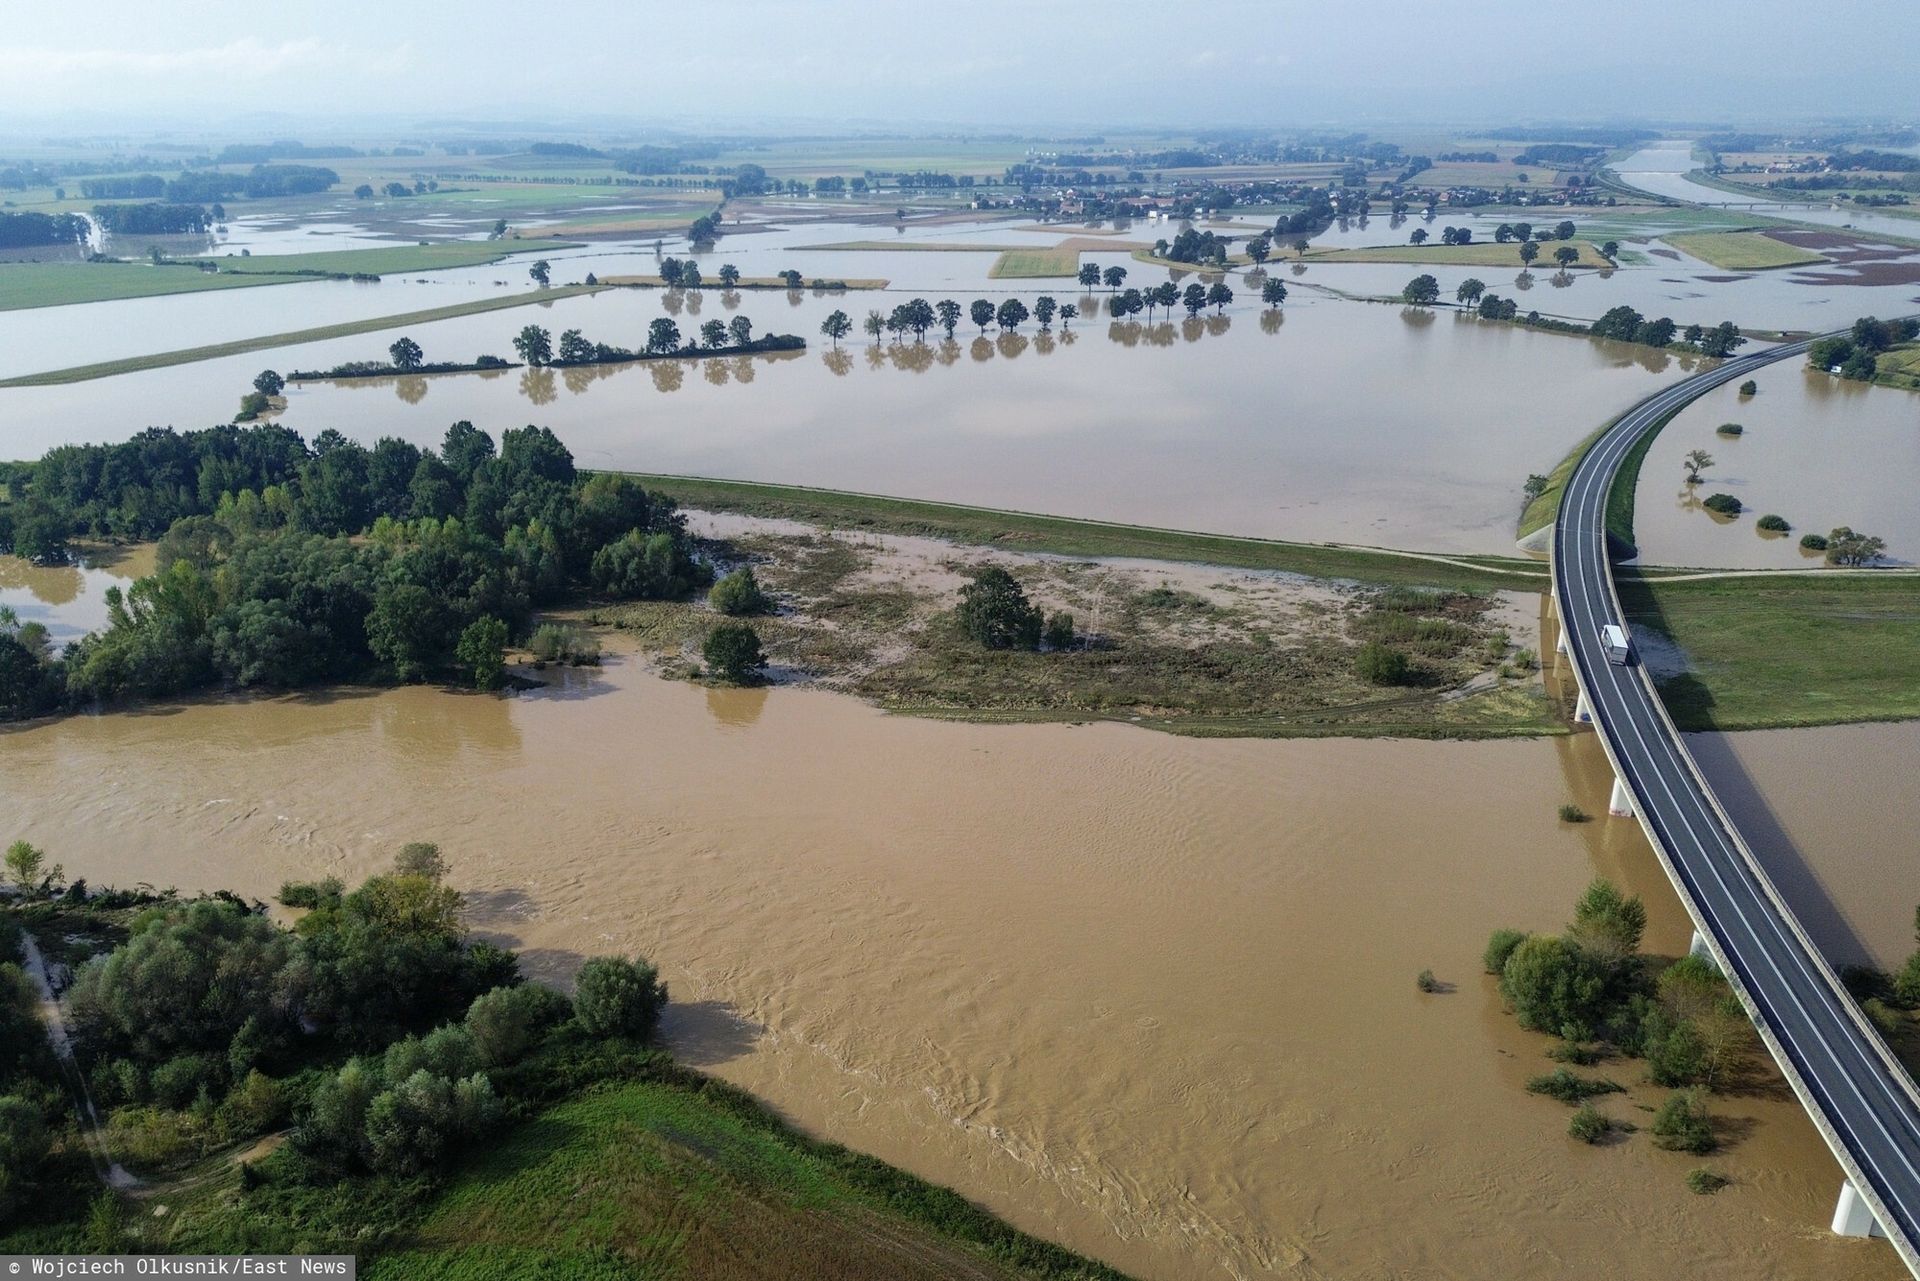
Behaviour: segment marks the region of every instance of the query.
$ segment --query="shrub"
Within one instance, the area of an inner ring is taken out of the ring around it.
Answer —
[[[1785,533],[1790,531],[1791,525],[1785,518],[1775,514],[1767,514],[1760,517],[1756,523],[1757,528],[1764,531],[1778,533]]]
[[[256,420],[271,408],[270,396],[254,390],[242,396],[239,409],[235,416],[235,422],[250,422]]]
[[[644,599],[684,599],[707,580],[710,571],[704,563],[693,560],[679,539],[666,532],[648,534],[637,528],[596,550],[590,562],[590,577],[596,589],[614,597]]]
[[[256,1070],[250,1072],[228,1095],[222,1106],[223,1123],[230,1139],[265,1133],[278,1128],[285,1123],[290,1108],[286,1093],[280,1082]]]
[[[448,1149],[487,1130],[499,1117],[499,1104],[486,1077],[477,1074],[455,1083],[422,1069],[373,1099],[366,1110],[367,1162],[377,1171],[405,1176],[420,1174],[438,1165]]]
[[[731,622],[721,624],[710,630],[702,646],[702,655],[713,674],[721,679],[738,684],[754,679],[767,662],[757,632],[748,624]]]
[[[1758,389],[1756,380],[1749,379],[1740,384],[1738,392],[1741,397],[1751,397],[1757,394]]]
[[[1377,685],[1400,685],[1407,682],[1410,672],[1410,665],[1406,653],[1398,648],[1371,640],[1360,648],[1355,660],[1355,670],[1362,679]]]
[[[1037,649],[1043,629],[1041,612],[1030,602],[1014,577],[1000,566],[986,566],[975,572],[971,581],[961,589],[957,616],[960,627],[967,636],[989,649]]]
[[[1613,1128],[1611,1121],[1590,1103],[1580,1105],[1570,1120],[1568,1130],[1569,1136],[1589,1144],[1597,1144],[1604,1140]]]
[[[151,1106],[121,1107],[111,1115],[106,1126],[105,1141],[113,1157],[141,1170],[154,1171],[179,1167],[203,1156],[212,1144],[212,1136],[190,1113],[171,1111]]]
[[[324,902],[339,899],[344,893],[344,884],[337,878],[329,877],[317,882],[284,882],[277,895],[278,901],[287,907],[309,909],[316,908]]]
[[[1807,533],[1798,541],[1801,548],[1808,551],[1826,551],[1829,544],[1826,536],[1815,533]]]
[[[203,1088],[218,1084],[218,1062],[211,1057],[201,1054],[187,1054],[172,1058],[154,1067],[149,1078],[149,1086],[153,1099],[162,1106],[175,1109],[182,1108],[193,1102]]]
[[[666,986],[659,981],[655,967],[644,961],[613,957],[600,957],[587,960],[577,975],[574,1003],[575,1017],[587,1033],[596,1036],[613,1035],[646,1038],[652,1034],[668,996]]]
[[[1711,1195],[1727,1185],[1729,1181],[1726,1177],[1705,1167],[1697,1167],[1687,1172],[1686,1181],[1689,1190],[1698,1195]]]
[[[1486,974],[1501,975],[1512,952],[1529,936],[1525,932],[1503,928],[1493,932],[1483,953],[1483,963]]]
[[[1716,1145],[1703,1091],[1698,1086],[1675,1091],[1657,1111],[1652,1127],[1655,1145],[1667,1150],[1704,1154],[1713,1150]]]
[[[1075,629],[1073,616],[1066,612],[1058,612],[1048,618],[1042,634],[1042,642],[1048,650],[1061,651],[1071,648],[1075,639]]]
[[[398,876],[418,876],[437,883],[443,879],[447,870],[446,862],[437,844],[426,842],[409,842],[402,847],[394,862],[393,871]]]
[[[1418,990],[1424,993],[1435,993],[1442,990],[1442,986],[1430,968],[1421,970],[1416,978],[1416,985]]]
[[[772,604],[761,588],[751,566],[742,566],[719,579],[710,590],[708,600],[714,609],[724,614],[737,617],[768,613]]]
[[[1578,805],[1571,803],[1563,803],[1558,810],[1558,815],[1561,821],[1567,823],[1582,823],[1590,821],[1590,816]]]
[[[1738,423],[1728,422],[1720,425],[1716,430],[1716,434],[1723,437],[1738,438],[1744,434],[1744,426]]]
[[[1539,1031],[1584,1033],[1600,1021],[1606,987],[1605,977],[1583,952],[1555,936],[1529,936],[1514,949],[1502,969],[1501,988],[1522,1027]]]
[[[382,1075],[388,1082],[402,1082],[423,1071],[435,1076],[452,1080],[466,1077],[479,1069],[481,1056],[473,1036],[464,1025],[449,1024],[433,1030],[423,1037],[410,1036],[395,1042],[386,1049],[382,1064]]]
[[[26,1199],[35,1176],[50,1150],[49,1138],[40,1107],[29,1099],[12,1096],[0,1096],[0,1224],[4,1224]]]
[[[482,1064],[493,1067],[516,1062],[532,1048],[547,1029],[564,1020],[571,1012],[569,1002],[559,993],[539,983],[528,983],[496,989],[475,999],[466,1016],[465,1025]]]
[[[557,623],[544,623],[534,631],[528,645],[529,650],[539,662],[558,662],[576,666],[599,664],[601,651],[598,639],[591,634],[567,624]]]
[[[1715,493],[1704,500],[1703,506],[1714,513],[1727,516],[1737,516],[1744,509],[1741,501],[1735,496],[1725,493]]]
[[[1528,1092],[1547,1096],[1572,1106],[1590,1098],[1612,1093],[1624,1092],[1624,1087],[1613,1081],[1601,1078],[1583,1078],[1562,1067],[1550,1073],[1531,1078],[1526,1085]]]

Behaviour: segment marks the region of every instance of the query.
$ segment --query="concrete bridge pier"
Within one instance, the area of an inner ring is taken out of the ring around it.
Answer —
[[[1696,929],[1692,935],[1689,951],[1689,955],[1705,961],[1718,972],[1720,966],[1704,936]]]
[[[1837,1235],[1857,1237],[1879,1236],[1883,1238],[1888,1236],[1879,1223],[1866,1199],[1859,1194],[1852,1181],[1843,1181],[1830,1229]]]
[[[1580,722],[1589,723],[1593,720],[1592,708],[1586,694],[1583,690],[1579,692],[1576,707],[1576,720]]]
[[[1612,789],[1609,806],[1610,815],[1618,817],[1630,817],[1634,814],[1631,795],[1623,780],[1616,775]]]

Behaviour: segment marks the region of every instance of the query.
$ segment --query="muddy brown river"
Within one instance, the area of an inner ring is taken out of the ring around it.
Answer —
[[[1566,1109],[1522,1092],[1547,1043],[1512,1026],[1477,961],[1491,926],[1556,927],[1596,867],[1649,897],[1651,947],[1677,954],[1689,929],[1632,823],[1558,824],[1561,799],[1604,814],[1606,771],[1591,738],[1474,744],[1389,741],[1194,741],[1123,726],[971,726],[889,717],[847,698],[811,691],[716,691],[664,682],[621,662],[510,699],[413,689],[180,705],[52,723],[0,734],[0,836],[29,838],[89,880],[271,893],[284,878],[373,873],[408,839],[440,841],[481,931],[521,950],[531,973],[563,981],[584,954],[636,949],[658,960],[673,990],[668,1036],[685,1059],[756,1092],[802,1125],[951,1185],[1027,1228],[1149,1278],[1288,1277],[1893,1277],[1899,1266],[1886,1245],[1826,1234],[1839,1171],[1790,1097],[1721,1100],[1733,1145],[1710,1162],[1734,1183],[1715,1198],[1689,1195],[1682,1178],[1697,1159],[1655,1151],[1644,1136],[1592,1150],[1565,1137]],[[1640,1087],[1610,1110],[1640,1120],[1659,1094]],[[1423,996],[1412,980],[1426,966],[1454,989]]]

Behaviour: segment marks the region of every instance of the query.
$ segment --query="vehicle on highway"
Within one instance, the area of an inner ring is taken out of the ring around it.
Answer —
[[[1632,651],[1629,639],[1625,631],[1621,626],[1613,624],[1604,624],[1600,629],[1600,640],[1608,661],[1615,665],[1628,666],[1632,657]]]

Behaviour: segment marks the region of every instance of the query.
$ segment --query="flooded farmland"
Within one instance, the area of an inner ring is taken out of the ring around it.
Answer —
[[[1799,536],[1844,525],[1885,538],[1890,558],[1910,563],[1920,558],[1920,504],[1914,500],[1914,480],[1920,476],[1920,393],[1851,381],[1807,369],[1802,360],[1788,360],[1755,373],[1758,395],[1743,398],[1732,384],[1711,391],[1677,415],[1657,436],[1643,462],[1635,500],[1634,531],[1642,559],[1650,563],[1719,568],[1819,567],[1822,554],[1800,549]],[[1693,449],[1704,449],[1714,458],[1698,486],[1685,486],[1682,459]],[[1747,510],[1731,520],[1704,509],[1704,499],[1718,492],[1734,494]],[[1755,522],[1766,513],[1782,515],[1794,528],[1779,535],[1758,529]],[[1732,422],[1743,428],[1739,436],[1720,435],[1720,426]]]
[[[1648,897],[1650,949],[1683,951],[1689,929],[1633,823],[1558,824],[1559,799],[1604,813],[1607,769],[1590,737],[1479,744],[1372,741],[1189,741],[1116,726],[968,726],[892,718],[833,694],[780,690],[719,691],[660,681],[619,660],[535,694],[504,698],[414,688],[166,705],[0,733],[0,831],[44,845],[74,876],[270,894],[283,879],[375,872],[404,840],[440,841],[481,933],[520,949],[532,973],[562,980],[585,954],[636,949],[658,959],[675,995],[667,1031],[679,1055],[754,1091],[807,1127],[954,1186],[1027,1228],[1155,1278],[1570,1274],[1666,1278],[1677,1256],[1701,1277],[1886,1277],[1895,1265],[1884,1245],[1825,1234],[1838,1170],[1790,1097],[1730,1097],[1717,1106],[1740,1138],[1715,1162],[1735,1183],[1714,1199],[1686,1193],[1687,1159],[1635,1141],[1595,1151],[1567,1140],[1563,1108],[1522,1092],[1547,1043],[1515,1029],[1478,966],[1490,927],[1555,928],[1596,869]],[[1430,965],[1453,991],[1421,995],[1412,975]]]

